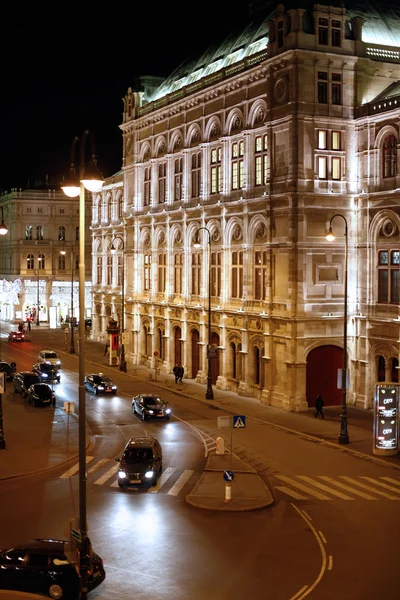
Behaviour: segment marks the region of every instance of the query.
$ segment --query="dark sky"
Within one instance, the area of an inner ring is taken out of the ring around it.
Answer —
[[[48,179],[58,184],[63,175],[68,173],[71,142],[75,135],[80,136],[86,128],[94,135],[98,157],[98,166],[106,178],[122,168],[122,135],[119,126],[122,121],[123,97],[138,75],[168,75],[191,54],[198,55],[214,41],[222,40],[234,29],[244,29],[248,19],[247,0],[236,1],[206,0],[200,3],[146,3],[151,7],[146,13],[136,10],[134,5],[119,5],[118,23],[104,21],[88,28],[80,28],[71,24],[70,28],[46,27],[12,28],[12,24],[1,33],[0,44],[2,58],[0,106],[0,132],[1,138],[0,189],[3,193],[14,187],[31,188],[35,181]],[[161,6],[172,7],[167,13]]]

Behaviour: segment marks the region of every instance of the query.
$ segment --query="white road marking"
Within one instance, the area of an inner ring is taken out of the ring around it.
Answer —
[[[108,462],[109,462],[109,459],[105,458],[101,459],[94,465],[88,470],[88,473],[91,473],[97,470],[102,466]]]
[[[289,488],[285,486],[275,486],[276,488],[277,489],[294,498],[294,499],[301,500],[307,500],[307,497],[303,496],[300,494]]]
[[[195,472],[192,470],[185,470],[172,487],[168,492],[168,495],[173,495],[175,496],[179,494],[183,487],[187,482],[193,474]]]
[[[373,493],[384,497],[391,500],[397,500],[400,498],[377,489],[371,486],[369,486],[351,478],[346,476],[339,476],[344,480],[354,484],[368,491]]]
[[[77,464],[72,467],[60,476],[60,478],[66,479],[78,472],[79,468],[79,461]],[[90,456],[86,456],[86,464],[87,464],[95,457]]]
[[[305,492],[321,500],[331,500],[331,498],[311,489],[308,487],[303,485],[295,480],[284,475],[276,475],[277,478],[290,484],[304,492]]]
[[[326,485],[323,484],[319,482],[315,481],[311,478],[306,476],[297,476],[301,479],[323,490],[344,500],[354,500],[354,498],[335,490],[333,490]]]
[[[150,488],[149,487],[149,492],[152,493],[157,493],[160,489],[172,475],[175,472],[176,468],[171,467],[167,467],[158,480],[157,485]]]
[[[98,485],[102,485],[104,483],[114,475],[119,468],[119,462],[112,467],[105,472],[101,477],[97,479],[97,480],[93,482]]]
[[[368,500],[375,500],[377,499],[368,494],[362,492],[342,483],[336,481],[330,477],[326,476],[319,476],[319,478],[324,480],[331,484],[336,486],[349,492],[356,495]]]

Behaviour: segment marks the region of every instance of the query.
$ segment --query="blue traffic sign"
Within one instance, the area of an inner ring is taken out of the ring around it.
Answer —
[[[233,418],[233,428],[245,428],[246,426],[246,419],[245,415],[234,415]]]
[[[223,474],[223,477],[225,481],[229,482],[233,481],[234,477],[235,477],[233,472],[229,470],[225,470]]]

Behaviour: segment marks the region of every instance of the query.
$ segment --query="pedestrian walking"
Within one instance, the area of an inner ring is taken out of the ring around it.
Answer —
[[[109,350],[110,343],[108,339],[105,346],[104,355],[102,356],[106,356]]]
[[[29,318],[27,322],[28,331],[30,332],[31,330],[31,321]]]
[[[182,381],[184,374],[184,370],[183,366],[179,366],[179,373],[178,382],[182,383]]]
[[[178,382],[180,375],[180,368],[178,364],[177,363],[173,369],[173,371],[175,378],[175,383],[179,383]]]
[[[315,406],[316,409],[315,418],[317,418],[319,414],[323,420],[324,418],[323,409],[324,403],[321,395],[319,394],[318,394],[316,399]]]

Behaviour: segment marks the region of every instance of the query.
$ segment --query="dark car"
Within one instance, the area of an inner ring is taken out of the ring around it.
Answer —
[[[50,364],[42,363],[37,363],[32,367],[32,371],[39,376],[40,380],[45,383],[60,383],[60,370],[58,366]]]
[[[38,383],[40,383],[40,379],[38,375],[31,371],[21,371],[15,373],[13,379],[14,391],[23,395],[23,397],[26,397],[27,392],[31,385]]]
[[[139,438],[131,438],[125,446],[122,457],[115,460],[120,463],[118,473],[118,483],[119,487],[138,486],[142,485],[153,486],[157,484],[158,477],[162,474],[162,449],[158,440],[153,437],[141,437]]]
[[[141,416],[142,420],[153,418],[164,418],[169,420],[171,415],[171,409],[167,401],[164,400],[159,396],[155,394],[140,394],[132,398],[132,413]]]
[[[55,406],[55,397],[54,393],[49,385],[45,383],[35,383],[28,388],[26,395],[26,400],[30,403],[35,407],[40,406]]]
[[[96,395],[100,393],[111,393],[113,394],[117,392],[117,385],[107,376],[102,373],[92,374],[86,376],[84,380],[84,384],[87,391],[92,392]]]
[[[9,333],[8,341],[11,342],[21,342],[25,341],[25,335],[23,332],[17,331],[13,331]]]
[[[69,543],[65,540],[43,539],[34,539],[5,550],[0,550],[0,589],[15,590],[40,595],[45,595],[55,600],[74,599],[79,596],[80,580],[76,567],[69,559]],[[102,559],[94,552],[88,539],[89,552],[88,589],[92,590],[102,583],[106,576]]]
[[[0,361],[0,372],[5,374],[5,379],[9,381],[11,381],[13,378],[15,371],[15,367],[11,364],[10,364],[4,361]]]

